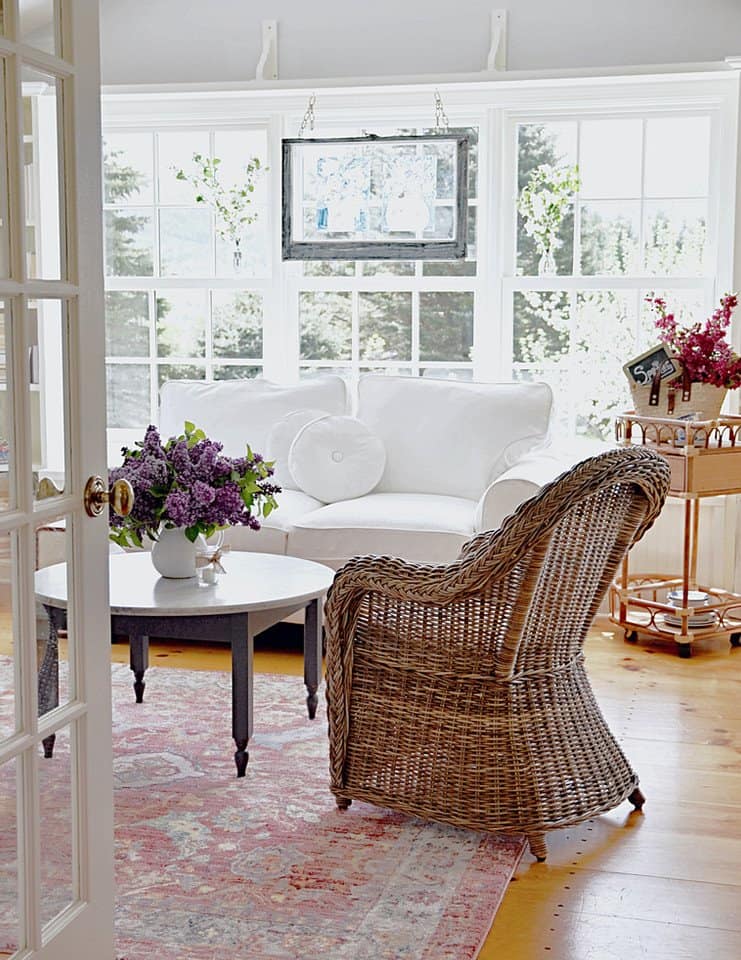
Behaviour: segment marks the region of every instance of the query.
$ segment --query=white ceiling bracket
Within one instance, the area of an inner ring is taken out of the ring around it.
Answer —
[[[262,52],[256,68],[256,81],[273,81],[278,79],[278,20],[262,20]]]
[[[507,9],[492,9],[491,14],[491,44],[487,62],[487,72],[493,72],[506,70],[507,44]]]

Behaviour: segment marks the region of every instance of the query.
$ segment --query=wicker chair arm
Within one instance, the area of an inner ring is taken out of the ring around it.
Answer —
[[[669,483],[669,467],[657,454],[641,448],[609,452],[579,465],[557,480],[546,484],[537,496],[520,506],[498,530],[481,533],[464,545],[457,560],[447,565],[425,565],[385,556],[355,557],[339,570],[328,595],[325,613],[327,632],[344,648],[353,633],[360,603],[364,594],[373,592],[401,602],[444,605],[476,593],[484,583],[491,584],[504,579],[529,554],[539,563],[533,551],[543,555],[555,524],[580,499],[589,495],[603,483],[612,483],[616,468],[624,472],[629,461],[629,480],[643,489],[650,506],[633,539],[638,540],[652,523],[664,501]],[[507,659],[513,662],[516,651],[512,649]]]

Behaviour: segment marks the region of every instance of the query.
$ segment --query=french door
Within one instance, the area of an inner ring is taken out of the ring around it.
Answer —
[[[89,519],[82,506],[86,478],[105,469],[105,408],[100,165],[98,0],[0,0],[0,563],[0,956],[62,960],[106,960],[113,957],[112,798],[106,518]],[[67,562],[69,607],[67,636],[60,640],[59,658],[50,638],[45,613],[34,596],[34,569],[52,560]]]

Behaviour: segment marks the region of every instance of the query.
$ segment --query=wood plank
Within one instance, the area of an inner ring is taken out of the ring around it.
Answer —
[[[631,812],[632,808],[625,802],[611,812],[570,828],[551,831],[547,834],[549,867],[600,869],[604,871],[733,885],[739,886],[738,866],[741,861],[741,840],[737,835],[683,832],[670,824],[663,830],[659,819]],[[524,861],[534,863],[530,853],[525,853]]]
[[[738,902],[739,891],[737,886],[688,881],[575,868],[567,870],[551,868],[548,864],[525,867],[518,875],[510,896],[515,896],[544,917],[567,907],[574,914],[585,914],[706,927],[741,932],[741,913]]]
[[[554,960],[624,960],[631,957],[640,957],[649,960],[699,960],[706,957],[715,960],[737,960],[741,954],[741,935],[736,931],[637,919],[626,920],[621,917],[574,912],[568,907],[547,913],[526,911],[516,904],[517,897],[507,895],[498,913],[488,939],[479,956],[480,960],[532,960],[543,956]]]

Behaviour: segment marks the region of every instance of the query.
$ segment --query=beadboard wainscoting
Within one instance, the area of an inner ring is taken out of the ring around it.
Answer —
[[[698,581],[707,586],[719,586],[730,590],[739,588],[741,581],[741,570],[735,569],[735,538],[728,533],[736,528],[737,501],[735,497],[713,497],[701,501],[699,526]],[[630,573],[645,572],[682,575],[684,516],[684,501],[672,498],[667,501],[662,513],[653,527],[631,553]]]

